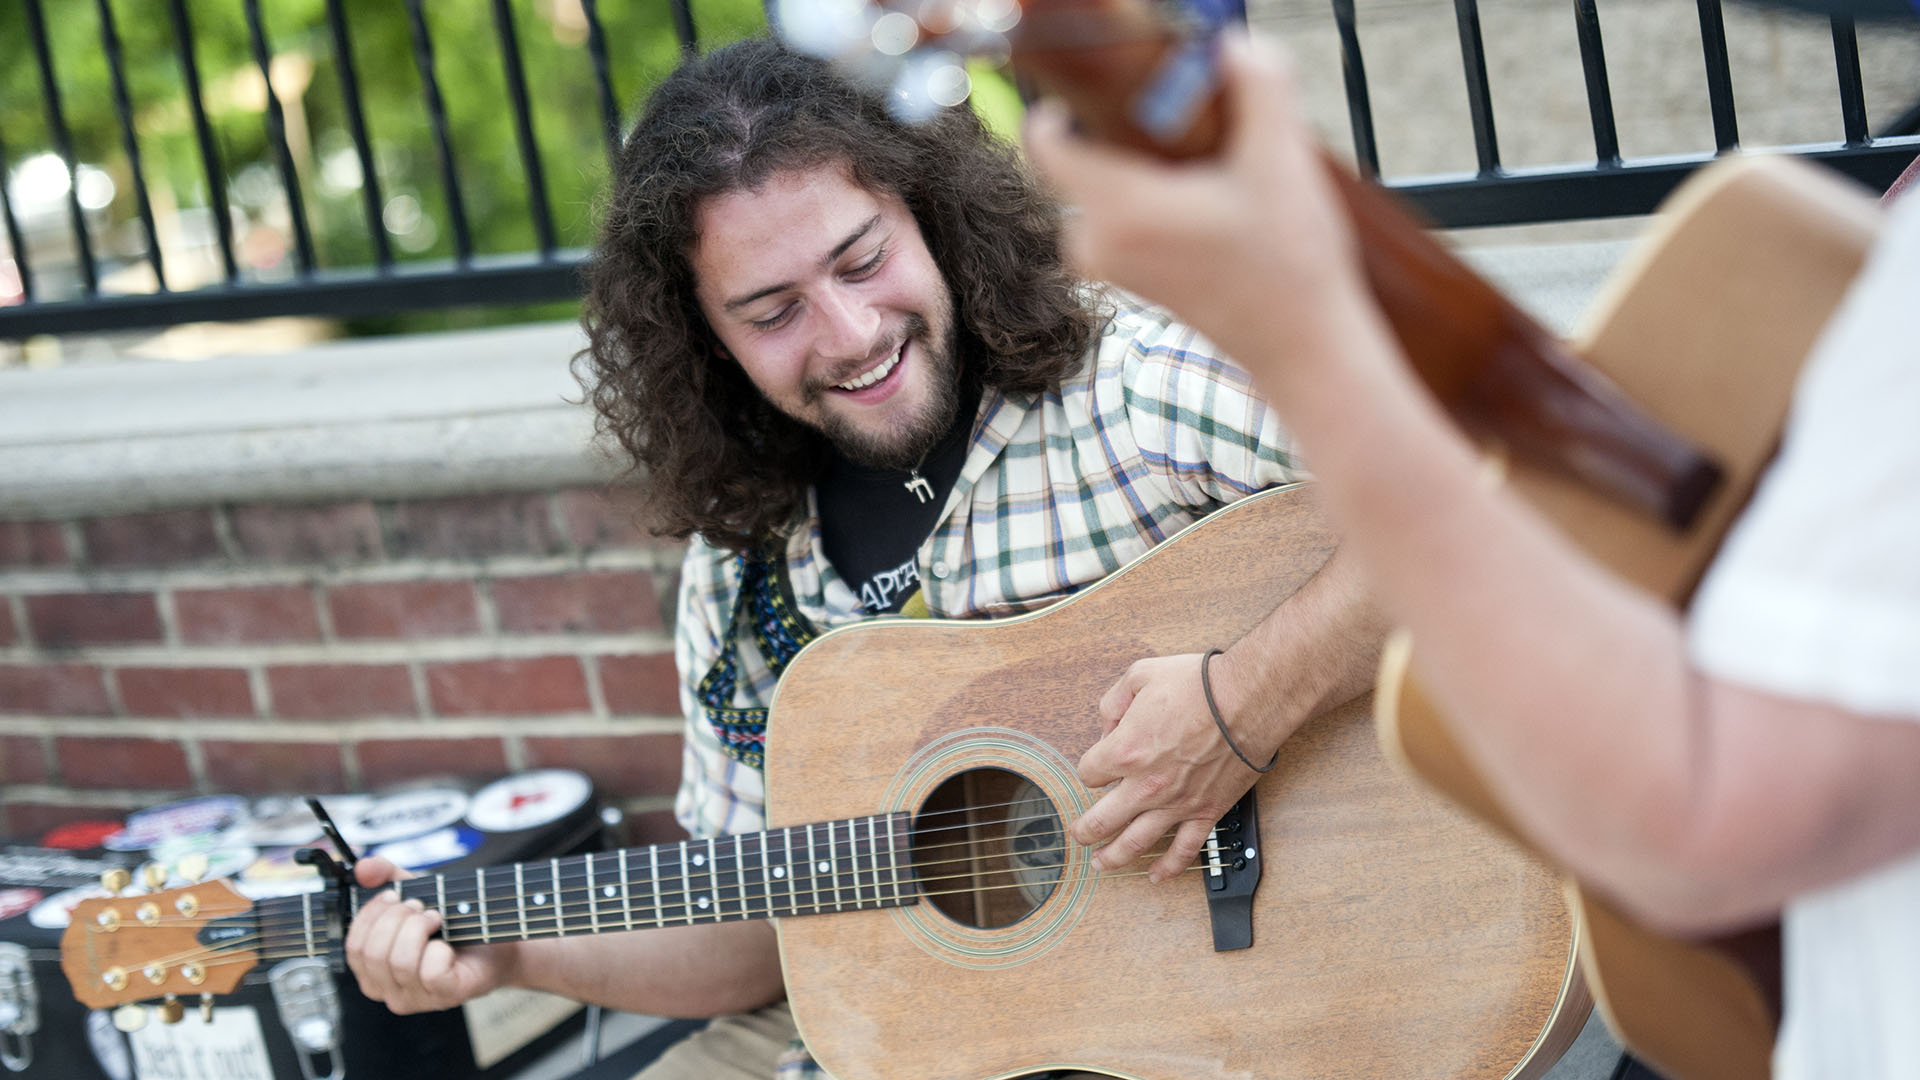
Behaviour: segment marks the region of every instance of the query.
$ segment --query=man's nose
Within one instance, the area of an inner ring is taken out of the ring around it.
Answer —
[[[816,345],[822,354],[835,358],[865,358],[876,345],[881,323],[880,313],[861,297],[846,289],[835,288],[825,291],[815,303],[822,328]]]

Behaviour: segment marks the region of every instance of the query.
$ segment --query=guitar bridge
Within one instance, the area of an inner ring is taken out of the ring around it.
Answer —
[[[1252,899],[1261,877],[1255,791],[1251,788],[1220,821],[1209,834],[1203,853],[1205,881],[1215,952],[1249,948],[1252,944]]]

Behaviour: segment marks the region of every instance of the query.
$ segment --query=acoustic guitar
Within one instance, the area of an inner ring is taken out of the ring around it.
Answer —
[[[421,877],[397,883],[402,895],[443,913],[448,942],[493,942],[774,917],[795,1016],[816,1057],[839,1080],[1006,1077],[1061,1067],[1153,1080],[1287,1076],[1517,1079],[1542,1075],[1575,1036],[1591,1008],[1576,967],[1573,921],[1547,867],[1395,771],[1378,749],[1365,699],[1311,720],[1286,744],[1278,764],[1213,832],[1198,868],[1156,885],[1138,867],[1102,873],[1062,829],[1092,803],[1072,764],[1100,735],[1096,701],[1135,659],[1229,644],[1310,578],[1335,546],[1304,485],[1257,494],[1203,520],[1095,586],[1036,614],[995,621],[880,620],[825,633],[791,662],[772,703],[768,831]],[[190,1000],[231,992],[250,971],[285,958],[337,956],[345,927],[371,891],[353,888],[252,901],[223,880],[81,902],[60,947],[76,999],[95,1009],[160,998],[162,1017],[179,1018]]]
[[[1862,190],[1814,166],[1788,158],[1755,156],[1716,163],[1682,185],[1591,311],[1576,350],[1669,428],[1712,453],[1726,480],[1704,503],[1693,527],[1678,532],[1557,473],[1520,460],[1510,463],[1505,481],[1596,559],[1621,577],[1682,608],[1774,452],[1802,361],[1863,262],[1876,222],[1875,202]],[[1653,934],[1571,880],[1568,900],[1581,915],[1583,967],[1602,1013],[1621,1042],[1672,1080],[1751,1080],[1768,1076],[1780,1005],[1777,931],[1770,928],[1716,941],[1688,942]],[[1377,721],[1387,753],[1484,820],[1527,843],[1454,743],[1444,721],[1412,674],[1413,641],[1401,635],[1387,649],[1377,696]]]

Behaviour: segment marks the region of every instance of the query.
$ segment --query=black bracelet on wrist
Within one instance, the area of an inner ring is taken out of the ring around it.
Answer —
[[[1272,769],[1277,762],[1279,752],[1277,748],[1272,758],[1263,766],[1254,764],[1240,749],[1229,734],[1222,714],[1216,703],[1211,686],[1209,671],[1210,660],[1224,651],[1213,647],[1204,653],[1201,660],[1201,679],[1205,700],[1217,729],[1228,746],[1242,763],[1257,773],[1265,773]]]

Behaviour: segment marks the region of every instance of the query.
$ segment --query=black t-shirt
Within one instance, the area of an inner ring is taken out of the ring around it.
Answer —
[[[897,612],[919,584],[916,553],[935,527],[964,464],[980,396],[978,388],[965,388],[951,428],[916,470],[923,483],[913,486],[914,470],[867,468],[835,454],[816,490],[825,555],[842,578],[853,588],[871,614]]]

